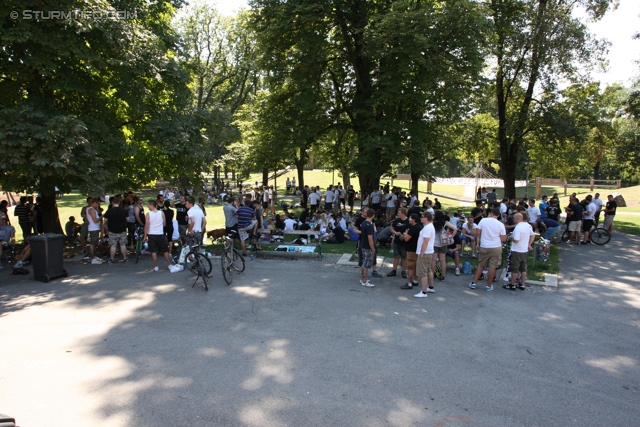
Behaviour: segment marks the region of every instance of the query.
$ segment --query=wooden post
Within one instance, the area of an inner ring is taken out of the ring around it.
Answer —
[[[563,184],[564,190],[564,195],[566,198],[567,194],[567,182],[565,179]]]
[[[590,192],[593,192],[594,186],[594,181],[593,177],[590,181]]]
[[[621,188],[621,180],[617,180],[617,185],[616,183],[617,187],[616,187],[617,189]]]
[[[535,197],[536,199],[540,199],[541,195],[541,180],[540,176],[535,178],[536,182],[536,188]]]

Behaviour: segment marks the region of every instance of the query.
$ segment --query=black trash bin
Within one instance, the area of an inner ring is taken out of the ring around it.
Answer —
[[[28,238],[31,246],[31,251],[32,265],[34,273],[34,279],[40,281],[47,283],[49,280],[61,277],[67,277],[68,273],[63,267],[64,236],[60,234],[48,233]]]

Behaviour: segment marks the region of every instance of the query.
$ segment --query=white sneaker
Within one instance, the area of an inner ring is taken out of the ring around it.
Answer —
[[[414,297],[419,298],[427,298],[428,296],[428,294],[427,293],[423,293],[421,290],[420,292],[414,295]]]
[[[429,293],[435,293],[435,289],[433,288],[428,288],[426,292]]]
[[[98,258],[94,258],[91,260],[91,264],[97,264],[95,265],[102,264],[103,261]]]
[[[157,266],[155,266],[153,270],[154,272],[158,272],[159,271],[159,267]]]
[[[18,268],[23,266],[23,262],[22,261],[18,261],[14,266],[14,267]]]
[[[455,275],[458,276],[460,275],[460,268],[456,268],[455,271]]]
[[[360,283],[362,286],[369,287],[373,287],[376,286],[368,281],[370,280],[368,280],[365,282],[364,283],[361,279],[360,281]]]

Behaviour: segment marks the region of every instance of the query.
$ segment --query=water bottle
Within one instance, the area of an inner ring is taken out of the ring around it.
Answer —
[[[254,255],[253,251],[250,255],[250,260],[253,261],[254,259]]]
[[[148,242],[144,242],[144,249],[147,250],[148,250],[148,245],[149,247]]]

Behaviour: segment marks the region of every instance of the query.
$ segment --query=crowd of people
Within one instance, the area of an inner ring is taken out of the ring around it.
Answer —
[[[421,202],[415,193],[387,184],[368,194],[358,194],[350,184],[345,190],[341,183],[330,185],[323,193],[317,185],[296,189],[296,180],[286,177],[286,194],[299,194],[300,215],[295,215],[285,203],[277,206],[277,195],[274,186],[240,185],[235,196],[229,184],[216,181],[205,184],[198,200],[172,188],[161,190],[155,199],[146,201],[146,209],[142,198],[131,192],[110,197],[107,193],[99,198],[90,197],[79,213],[79,221],[72,215],[64,227],[68,240],[78,242],[85,260],[99,265],[104,261],[96,254],[97,248],[108,253],[107,263],[114,263],[119,252],[123,262],[128,262],[127,251],[135,251],[134,242],[141,237],[146,242],[154,264],[154,270],[158,272],[157,254],[163,255],[167,264],[171,265],[170,253],[174,243],[192,233],[202,244],[207,230],[206,205],[222,199],[227,202],[223,207],[226,234],[239,240],[244,254],[249,236],[266,232],[273,234],[294,230],[317,230],[316,238],[331,244],[341,244],[348,240],[357,241],[362,286],[374,286],[369,280],[369,269],[372,277],[382,277],[377,270],[375,252],[378,247],[390,246],[394,254],[393,269],[386,276],[396,276],[399,267],[402,278],[407,280],[402,289],[422,288],[416,297],[423,297],[434,291],[434,273],[439,280],[446,280],[446,256],[453,258],[456,276],[461,274],[460,256],[463,251],[478,259],[478,268],[469,287],[475,289],[477,281],[486,274],[488,281],[486,291],[493,290],[492,282],[496,270],[502,263],[502,247],[510,233],[512,242],[510,269],[514,271],[508,289],[522,289],[526,276],[526,255],[531,248],[535,231],[548,240],[560,231],[562,209],[556,193],[549,199],[545,194],[537,205],[535,199],[498,199],[495,190],[478,189],[475,206],[466,217],[461,211],[443,211],[438,199],[430,200],[428,196]],[[590,231],[604,212],[604,226],[611,232],[617,205],[611,194],[605,204],[598,193],[579,201],[574,193],[564,210],[571,243],[588,244]],[[28,237],[43,232],[40,199],[22,196],[14,212],[28,247]],[[6,202],[1,202],[0,208],[0,254],[15,244],[15,228],[11,225]],[[360,214],[354,214],[354,203],[360,199]]]

